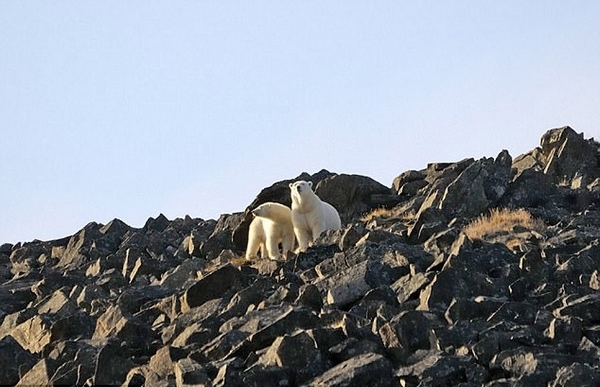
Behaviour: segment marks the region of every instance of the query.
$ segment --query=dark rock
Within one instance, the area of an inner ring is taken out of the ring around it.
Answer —
[[[24,374],[36,363],[38,358],[25,349],[15,340],[10,335],[0,339],[0,368],[3,370],[0,374],[0,385],[14,385],[19,382],[20,376]]]
[[[600,385],[600,372],[597,367],[592,367],[588,364],[574,363],[574,364],[560,368],[556,374],[556,379],[548,387],[592,387]]]
[[[240,290],[247,285],[246,280],[240,270],[232,265],[224,265],[206,276],[187,289],[182,298],[182,307],[183,311],[188,310],[194,307],[202,305],[205,302],[216,298],[220,298],[225,294],[229,292]]]
[[[322,387],[345,386],[360,386],[383,387],[390,387],[394,385],[393,366],[386,358],[378,354],[369,353],[359,355],[343,362],[330,369],[321,375],[302,385],[307,387],[316,386]]]
[[[546,162],[544,172],[552,177],[557,184],[565,180],[569,181],[573,179],[577,173],[588,177],[592,180],[600,175],[598,160],[598,144],[593,139],[585,140],[582,133],[578,135],[571,127],[566,126],[561,128],[553,129],[546,132],[542,137],[540,143]]]
[[[96,328],[93,334],[93,339],[101,339],[116,338],[125,344],[129,348],[135,351],[140,350],[144,350],[151,347],[158,339],[155,333],[146,325],[117,305],[108,308],[104,314],[99,317],[96,324]]]
[[[468,218],[475,217],[494,204],[505,194],[510,177],[510,171],[512,160],[507,151],[502,151],[495,160],[487,158],[471,163],[453,182],[448,185],[440,202],[439,207],[450,219],[458,214]]]
[[[244,214],[240,213],[222,215],[217,222],[212,233],[201,246],[199,255],[193,254],[210,260],[216,258],[224,250],[231,249],[229,250],[245,251],[246,245],[241,248],[235,245],[233,238],[233,232],[239,228],[244,218]],[[247,231],[246,233],[246,242],[247,240]]]
[[[595,294],[593,295],[588,295],[572,300],[567,301],[566,305],[555,310],[554,313],[556,317],[566,316],[577,317],[586,323],[600,323],[600,295]]]
[[[362,354],[367,354],[376,353],[384,355],[384,351],[381,345],[370,340],[366,339],[359,340],[353,337],[351,337],[338,344],[330,348],[329,347],[329,352],[336,362],[340,363]]]
[[[154,231],[161,232],[163,231],[169,226],[170,222],[167,217],[162,214],[162,213],[156,218],[154,218],[150,217],[146,222],[143,228],[143,231]]]
[[[358,216],[366,213],[376,208],[391,208],[400,201],[395,194],[390,188],[383,185],[368,177],[357,175],[340,174],[331,176],[324,179],[315,185],[315,192],[322,200],[331,204],[338,210],[343,224]]]
[[[422,243],[429,239],[433,235],[446,229],[448,221],[446,216],[442,210],[434,207],[428,207],[420,211],[418,215],[415,223],[409,230],[408,238],[411,243],[417,244]]]
[[[509,297],[509,285],[515,281],[519,276],[517,264],[517,257],[503,245],[495,244],[485,244],[478,248],[464,248],[459,251],[458,255],[454,255],[449,258],[442,269],[420,295],[421,302],[420,309],[427,310],[441,309],[446,310],[453,298],[470,298],[479,296],[500,297]]]
[[[328,360],[317,347],[317,344],[312,336],[305,331],[300,331],[290,335],[278,337],[260,359],[258,363],[268,366],[273,366],[287,368],[291,371],[297,384],[305,382],[312,378],[321,374],[332,366]]]
[[[176,386],[186,386],[190,385],[195,386],[208,386],[212,384],[208,376],[206,369],[201,365],[189,358],[185,358],[175,362],[174,369]]]
[[[432,386],[447,387],[460,386],[467,382],[472,383],[473,386],[481,386],[487,379],[487,371],[481,366],[477,364],[470,358],[466,356],[445,356],[437,352],[429,353],[424,357],[414,364],[400,368],[395,374],[403,385],[413,385],[414,382],[424,386]]]

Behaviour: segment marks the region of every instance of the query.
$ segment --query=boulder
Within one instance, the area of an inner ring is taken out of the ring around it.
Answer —
[[[394,385],[393,366],[384,356],[378,354],[369,353],[359,355],[343,362],[335,366],[319,376],[302,385],[306,387],[325,387],[360,386],[383,387],[390,387]]]

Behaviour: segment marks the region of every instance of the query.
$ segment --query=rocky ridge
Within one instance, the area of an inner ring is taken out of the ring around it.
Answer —
[[[222,215],[218,220],[150,218],[139,230],[116,219],[105,225],[92,222],[73,235],[59,240],[0,245],[0,384],[47,385],[257,386],[487,386],[600,386],[600,144],[567,127],[546,131],[537,148],[514,159],[504,150],[496,158],[429,164],[426,169],[402,172],[388,188],[368,177],[322,172],[276,183],[260,192],[244,213]],[[290,205],[288,182],[299,179],[313,180],[316,193],[339,209],[344,229],[324,234],[313,248],[284,262],[261,260],[244,265],[239,258],[245,247],[251,209],[268,200]],[[519,227],[470,240],[462,228],[492,208],[524,208],[547,225],[542,231]]]

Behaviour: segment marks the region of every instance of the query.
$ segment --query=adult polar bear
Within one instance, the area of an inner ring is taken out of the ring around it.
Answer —
[[[323,231],[328,230],[335,230],[341,228],[341,221],[338,211],[330,204],[321,200],[312,190],[312,182],[300,180],[289,184],[292,202],[291,214],[294,231],[299,244],[298,251],[303,252],[316,240]]]
[[[259,250],[262,258],[268,257],[270,259],[276,260],[280,258],[279,247],[280,242],[282,246],[282,256],[287,259],[287,253],[294,247],[295,239],[292,221],[291,209],[288,207],[279,203],[271,202],[265,202],[251,211],[254,217],[249,227],[248,242],[246,252],[246,259],[251,259],[257,256]]]

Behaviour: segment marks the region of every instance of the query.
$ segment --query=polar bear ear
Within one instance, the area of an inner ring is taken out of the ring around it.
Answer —
[[[295,183],[289,183],[289,188],[292,188],[294,184]]]
[[[312,190],[313,185],[312,181],[309,181],[308,184],[308,185]]]

